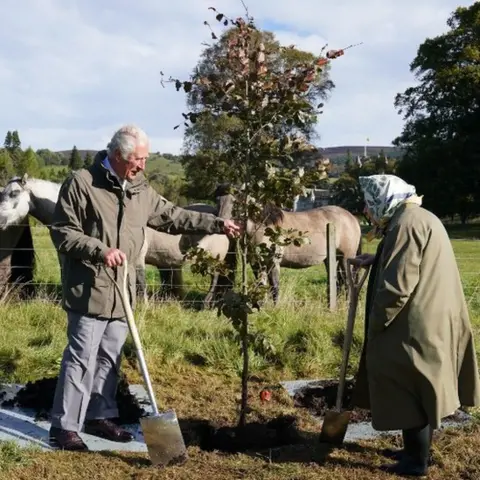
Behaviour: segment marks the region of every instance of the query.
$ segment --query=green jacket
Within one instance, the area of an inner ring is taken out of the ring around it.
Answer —
[[[101,318],[124,318],[125,314],[118,294],[106,272],[103,260],[107,251],[112,248],[118,248],[126,254],[128,262],[128,283],[131,305],[135,306],[136,265],[143,243],[146,226],[172,234],[202,232],[210,234],[223,232],[224,220],[211,214],[189,211],[173,205],[150,187],[144,175],[140,174],[123,190],[118,181],[102,163],[106,156],[106,151],[97,152],[94,163],[90,168],[73,172],[62,185],[50,232],[52,240],[59,253],[65,256],[62,269],[63,309]],[[120,269],[111,269],[112,274],[121,283],[122,279],[117,276],[124,271]]]

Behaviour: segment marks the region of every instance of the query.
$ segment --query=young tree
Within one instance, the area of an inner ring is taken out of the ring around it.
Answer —
[[[211,116],[200,116],[185,131],[183,164],[190,194],[196,194],[198,198],[205,198],[211,195],[214,190],[214,185],[223,182],[228,174],[229,165],[222,156],[228,149],[233,137],[237,136],[245,129],[244,121],[240,116],[232,115],[221,107],[224,98],[213,95],[205,81],[226,82],[234,73],[228,58],[232,42],[238,34],[235,26],[225,25],[225,30],[219,37],[217,41],[205,49],[192,75],[192,88],[187,94],[187,105],[195,114],[215,105],[219,115]],[[255,29],[252,33],[251,41],[265,46],[265,68],[272,74],[279,74],[299,64],[313,63],[316,59],[314,54],[299,50],[293,47],[283,48],[271,32]],[[321,101],[326,99],[329,93],[334,87],[328,76],[328,63],[324,68],[315,72],[310,88],[301,96],[312,105],[316,105]],[[318,118],[314,115],[309,115],[300,126],[277,120],[273,126],[275,130],[272,134],[282,136],[298,129],[309,139],[314,137],[314,127]],[[196,81],[202,78],[203,82]]]
[[[70,169],[73,170],[77,170],[81,169],[84,165],[84,162],[76,146],[74,145],[70,155],[69,164]]]
[[[305,194],[305,186],[325,177],[325,168],[305,168],[299,158],[299,153],[314,149],[309,141],[306,127],[315,123],[321,106],[314,107],[309,99],[328,60],[323,56],[299,59],[280,69],[270,69],[271,57],[277,55],[279,50],[270,50],[263,40],[252,18],[246,13],[245,17],[230,19],[210,6],[220,24],[230,29],[223,46],[225,52],[222,65],[217,74],[195,74],[187,81],[169,78],[178,91],[197,92],[203,99],[200,107],[183,114],[188,129],[198,121],[213,124],[220,119],[228,118],[242,127],[231,132],[223,139],[218,158],[225,167],[225,180],[235,185],[232,190],[236,197],[234,216],[246,223],[247,219],[262,223],[265,206],[269,204],[292,208],[295,196]],[[303,232],[285,231],[278,227],[270,227],[265,230],[273,245],[253,248],[246,232],[241,236],[240,247],[242,280],[240,290],[235,288],[226,294],[221,303],[220,312],[230,319],[239,336],[243,358],[241,411],[238,425],[244,427],[248,410],[249,347],[266,352],[271,346],[267,339],[253,325],[251,316],[259,307],[268,287],[260,283],[247,281],[247,264],[255,262],[265,265],[279,247],[293,243],[299,246],[308,241]],[[193,249],[188,256],[195,261],[192,270],[206,274],[215,271],[225,272],[225,266],[208,256],[200,249]],[[282,52],[288,52],[290,47],[279,47]],[[212,40],[219,39],[211,29]]]

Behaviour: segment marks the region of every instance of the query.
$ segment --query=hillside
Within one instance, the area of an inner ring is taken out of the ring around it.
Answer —
[[[147,173],[160,173],[165,175],[178,176],[183,176],[183,168],[179,160],[180,160],[179,156],[166,153],[162,154],[159,152],[151,152],[149,160],[147,163]],[[93,157],[97,154],[97,150],[87,150],[89,149],[81,150],[77,150],[82,158],[84,160],[88,152]],[[71,149],[53,152],[60,155],[67,159],[71,156]]]

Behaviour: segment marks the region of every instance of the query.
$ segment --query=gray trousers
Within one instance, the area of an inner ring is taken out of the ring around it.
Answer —
[[[68,321],[67,336],[69,340],[64,352],[52,410],[52,426],[80,433],[85,419],[95,419],[114,418],[119,415],[115,398],[117,389],[122,349],[128,333],[128,325],[124,319],[116,319],[108,320],[98,319],[67,311]]]

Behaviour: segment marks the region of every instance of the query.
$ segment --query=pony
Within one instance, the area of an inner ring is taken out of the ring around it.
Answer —
[[[200,247],[221,261],[228,261],[231,240],[225,234],[169,234],[147,227],[145,238],[148,247],[143,260],[147,264],[156,265],[159,271],[164,293],[175,298],[183,298],[185,293],[183,289],[183,276],[182,267],[185,262],[185,255],[191,247]],[[203,302],[203,308],[209,308],[222,292],[232,287],[234,280],[234,270],[230,275],[225,276],[218,274],[212,276],[209,290]],[[183,209],[207,213],[217,214],[216,207],[206,204],[197,203],[183,207]]]
[[[33,238],[29,221],[24,224],[13,224],[9,226],[0,223],[0,289],[4,295],[9,289],[9,285],[15,285],[19,287],[18,292],[21,298],[29,298],[33,296],[35,289],[33,283],[36,264],[36,258],[34,250]],[[0,189],[0,202],[3,195],[3,189]]]
[[[280,268],[302,269],[307,267],[319,265],[323,262],[328,272],[327,249],[327,224],[332,222],[335,226],[336,249],[337,255],[337,285],[339,292],[346,283],[347,261],[361,253],[361,240],[362,236],[360,224],[353,214],[341,207],[331,205],[298,212],[285,211],[273,204],[263,206],[263,221],[255,223],[252,219],[248,219],[245,233],[254,246],[264,243],[269,246],[272,242],[265,234],[266,227],[274,225],[286,229],[292,229],[307,232],[310,242],[299,247],[292,245],[278,248],[276,258],[272,260],[270,265],[251,264],[254,275],[258,278],[262,270],[266,270],[274,303],[278,303],[280,279]],[[230,185],[222,184],[217,187],[215,194],[219,215],[232,215],[235,198],[233,194],[229,193]]]
[[[146,227],[141,254],[137,260],[137,291],[144,299],[146,295],[145,267],[147,263],[158,268],[163,286],[173,296],[178,298],[183,295],[182,287],[183,283],[182,268],[185,261],[184,256],[188,248],[195,246],[203,248],[219,259],[224,260],[228,253],[230,240],[223,234],[208,235],[204,234],[169,234]],[[48,227],[52,224],[54,211],[62,184],[24,175],[23,177],[13,177],[6,185],[0,201],[0,225],[8,226],[24,221],[29,214]],[[232,280],[216,275],[212,278],[209,291],[204,301],[204,307],[208,307],[215,298],[217,286],[228,287]],[[216,213],[216,207],[204,204],[193,204],[184,208],[191,210],[202,211],[209,213]],[[59,261],[62,266],[62,258],[60,254]]]

